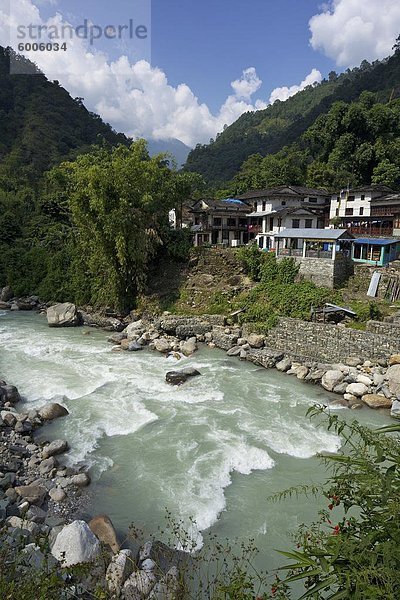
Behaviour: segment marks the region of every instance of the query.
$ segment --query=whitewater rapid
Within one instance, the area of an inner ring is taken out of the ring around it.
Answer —
[[[191,365],[203,374],[179,387],[172,387],[165,383],[165,372],[177,366],[175,359],[165,359],[163,355],[145,350],[139,353],[113,353],[105,332],[83,329],[49,329],[44,318],[33,314],[1,312],[0,317],[0,375],[18,388],[25,401],[35,407],[49,401],[59,401],[67,407],[71,415],[49,426],[48,437],[64,437],[72,448],[65,458],[70,464],[83,463],[90,465],[99,492],[96,508],[112,514],[113,521],[125,528],[135,516],[150,528],[166,508],[190,527],[191,519],[195,520],[198,533],[197,544],[202,545],[201,534],[225,515],[219,525],[236,530],[237,523],[227,526],[228,514],[239,515],[244,503],[254,504],[254,494],[266,497],[284,480],[284,473],[294,471],[282,487],[289,487],[294,479],[301,481],[301,470],[311,468],[308,459],[321,452],[336,452],[341,444],[338,437],[309,421],[305,414],[309,405],[326,400],[325,391],[300,382],[274,370],[268,371],[226,356],[224,352],[205,348],[190,358],[179,362],[179,366]],[[253,507],[254,518],[246,514],[246,520],[261,536],[271,529],[271,524],[256,512],[262,509]]]

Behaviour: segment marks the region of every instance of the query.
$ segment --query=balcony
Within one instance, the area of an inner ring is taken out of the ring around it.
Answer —
[[[358,235],[365,235],[378,237],[383,236],[393,236],[393,225],[391,226],[380,227],[375,226],[369,227],[371,226],[352,226],[348,229],[351,234]]]

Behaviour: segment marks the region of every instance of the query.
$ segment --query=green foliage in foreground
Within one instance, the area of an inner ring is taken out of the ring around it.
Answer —
[[[301,526],[297,536],[297,550],[281,553],[292,562],[282,570],[289,572],[284,585],[302,580],[306,591],[300,598],[336,600],[349,598],[357,600],[395,600],[400,597],[400,523],[399,519],[400,503],[400,438],[387,435],[388,432],[400,432],[400,425],[390,426],[379,431],[373,431],[355,422],[346,423],[333,414],[328,419],[328,428],[341,436],[344,442],[338,455],[323,456],[323,460],[331,474],[323,488],[323,494],[327,501],[327,509],[321,512],[317,521],[310,526]],[[321,411],[314,408],[308,412],[315,416]],[[284,495],[297,491],[292,489]]]

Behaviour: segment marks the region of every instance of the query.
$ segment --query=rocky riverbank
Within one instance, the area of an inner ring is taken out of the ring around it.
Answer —
[[[346,357],[342,362],[331,364],[306,361],[300,362],[292,357],[268,346],[264,335],[247,332],[246,326],[226,326],[224,317],[216,315],[197,317],[188,317],[165,314],[157,319],[138,319],[129,324],[123,331],[112,335],[109,340],[113,345],[112,351],[139,351],[146,347],[167,356],[171,354],[178,359],[184,356],[189,356],[196,352],[199,343],[205,343],[211,348],[219,348],[225,350],[228,356],[234,356],[266,368],[275,368],[302,381],[320,385],[328,392],[335,394],[339,397],[331,401],[329,406],[338,406],[351,409],[360,409],[365,408],[390,410],[391,417],[400,418],[400,355],[393,355],[385,359],[371,360],[353,356]],[[168,383],[181,384],[189,377],[200,373],[190,373],[186,370],[177,370],[167,374]]]
[[[102,597],[121,598],[126,600],[176,598],[181,586],[178,568],[182,562],[182,556],[160,542],[146,542],[135,557],[130,549],[122,549],[110,519],[104,515],[98,516],[87,522],[76,517],[84,510],[90,511],[89,497],[85,491],[90,482],[89,474],[83,469],[78,470],[62,465],[62,455],[70,449],[66,440],[46,441],[39,433],[41,427],[54,419],[68,418],[68,410],[59,404],[49,403],[38,409],[27,410],[16,387],[0,380],[0,538],[1,558],[14,566],[9,572],[16,599],[18,587],[14,579],[26,580],[33,571],[36,578],[40,572],[45,578],[54,575],[54,598],[87,597],[87,593],[102,590]],[[68,577],[65,570],[85,563],[91,564],[89,570],[68,572]],[[5,573],[2,583],[4,589],[8,577]]]

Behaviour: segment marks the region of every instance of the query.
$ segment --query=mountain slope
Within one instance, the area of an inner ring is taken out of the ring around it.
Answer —
[[[113,145],[121,143],[127,144],[128,140],[124,135],[118,134],[96,114],[88,112],[81,99],[73,99],[65,89],[60,86],[58,82],[51,82],[36,69],[36,74],[28,75],[9,75],[10,54],[16,57],[12,50],[0,47],[0,178],[12,177],[18,173],[19,178],[31,182],[37,181],[42,173],[62,160],[73,156],[78,152],[84,152],[91,145],[104,140]],[[17,58],[24,62],[35,72],[35,67],[25,59]]]
[[[167,140],[156,140],[148,139],[148,146],[149,154],[153,156],[159,153],[168,153],[172,154],[176,161],[178,168],[182,167],[186,161],[191,148],[179,140],[174,138],[171,138]]]
[[[318,116],[328,111],[334,102],[341,100],[348,102],[356,100],[364,90],[377,92],[381,101],[386,101],[391,97],[400,97],[400,53],[396,54],[390,58],[370,64],[364,61],[360,67],[339,75],[332,73],[329,81],[325,80],[314,88],[310,86],[284,102],[278,101],[264,110],[246,113],[217,137],[215,141],[208,145],[198,145],[189,155],[184,169],[200,173],[210,183],[219,183],[230,180],[238,171],[242,163],[250,156],[258,153],[263,156],[277,152],[298,139],[314,122]]]

